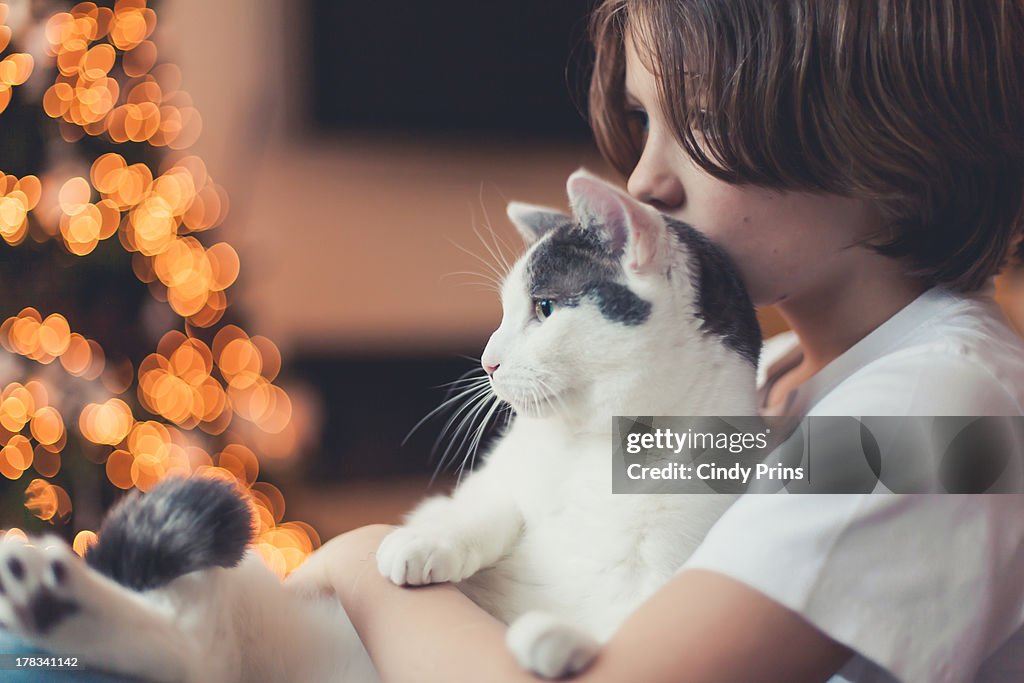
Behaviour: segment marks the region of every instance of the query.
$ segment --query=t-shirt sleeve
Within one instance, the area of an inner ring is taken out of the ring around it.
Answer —
[[[972,680],[980,662],[1024,623],[1024,495],[746,495],[722,517],[683,569],[705,569],[733,578],[799,614],[830,637],[856,651],[865,676],[854,680],[888,680],[882,671],[903,682],[951,683]]]

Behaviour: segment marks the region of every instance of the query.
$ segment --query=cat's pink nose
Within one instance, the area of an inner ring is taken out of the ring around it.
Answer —
[[[500,364],[490,364],[486,363],[482,363],[483,369],[485,370],[486,374],[490,376],[493,375],[500,366]]]

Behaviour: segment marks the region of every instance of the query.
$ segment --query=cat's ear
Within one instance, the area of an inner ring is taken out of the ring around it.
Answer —
[[[655,268],[665,248],[666,225],[663,217],[653,208],[636,200],[614,186],[580,168],[568,178],[567,188],[571,206],[577,219],[585,229],[599,231],[612,252],[623,257],[628,267],[637,272],[645,272]]]
[[[554,209],[513,201],[508,204],[506,212],[509,218],[519,231],[527,245],[532,244],[551,229],[570,221],[568,216]]]

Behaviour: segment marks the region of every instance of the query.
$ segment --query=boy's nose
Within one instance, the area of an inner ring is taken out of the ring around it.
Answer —
[[[665,213],[682,206],[685,201],[685,191],[682,181],[671,165],[662,158],[661,153],[648,145],[630,176],[627,183],[628,192],[638,200],[654,206]]]

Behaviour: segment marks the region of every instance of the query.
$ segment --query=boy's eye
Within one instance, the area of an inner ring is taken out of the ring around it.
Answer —
[[[538,320],[543,321],[549,317],[553,312],[555,308],[555,301],[551,299],[539,299],[535,301],[535,307],[534,311]]]
[[[642,135],[646,135],[649,128],[649,118],[647,112],[641,109],[632,109],[627,112],[627,120],[631,129]]]

